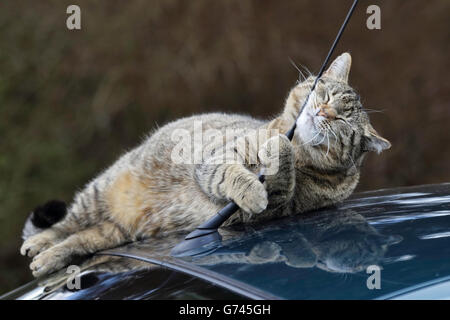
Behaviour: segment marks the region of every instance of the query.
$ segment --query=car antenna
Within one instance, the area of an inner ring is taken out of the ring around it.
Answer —
[[[240,208],[234,201],[231,201],[211,218],[199,226],[193,231],[186,236],[184,240],[175,246],[171,251],[171,255],[176,257],[187,256],[203,255],[213,251],[217,248],[221,240],[221,237],[217,229],[233,214]],[[301,115],[305,107],[309,101],[309,99],[325,69],[355,9],[359,0],[355,0],[349,10],[345,19],[327,55],[315,80],[306,99],[302,106],[298,115],[297,120]],[[296,120],[293,125],[285,134],[291,142],[292,141],[297,124]],[[265,176],[260,172],[258,176],[259,181],[264,182]]]

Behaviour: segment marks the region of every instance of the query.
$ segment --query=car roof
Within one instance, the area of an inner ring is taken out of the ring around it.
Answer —
[[[256,299],[376,299],[443,298],[450,281],[450,183],[443,184],[381,190],[355,194],[337,206],[291,217],[273,220],[258,224],[249,224],[219,229],[223,240],[219,243],[207,244],[197,252],[207,252],[197,256],[175,257],[170,255],[171,249],[183,239],[187,232],[166,234],[101,252],[81,263],[82,279],[87,280],[89,293],[103,292],[114,281],[116,298],[122,294],[120,283],[128,283],[131,276],[135,280],[148,273],[150,279],[156,267],[182,273],[247,298]],[[68,276],[63,270],[46,278],[36,281],[16,290],[12,297],[39,299],[44,298],[62,298],[75,299],[85,296],[86,290],[72,294],[63,288]],[[104,280],[89,285],[92,272]],[[146,293],[139,296],[152,297]]]
[[[450,273],[450,184],[443,184],[381,190],[356,194],[338,206],[255,225],[242,225],[231,228],[221,229],[223,239],[220,245],[211,249],[209,254],[191,257],[170,257],[170,249],[183,238],[184,234],[169,235],[159,239],[152,239],[106,251],[101,254],[125,256],[161,265],[205,279],[251,298],[314,299],[368,299],[388,297],[412,288],[416,290],[433,282],[447,281]]]

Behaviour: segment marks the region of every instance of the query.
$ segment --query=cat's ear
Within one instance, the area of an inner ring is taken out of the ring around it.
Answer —
[[[369,123],[365,130],[365,132],[363,136],[363,147],[364,151],[373,151],[378,153],[378,154],[382,151],[390,148],[391,147],[391,143],[386,139],[380,136],[372,126]]]
[[[347,52],[346,52],[337,57],[332,63],[329,68],[325,71],[324,76],[326,76],[342,82],[348,83],[348,79],[352,61],[351,55]]]

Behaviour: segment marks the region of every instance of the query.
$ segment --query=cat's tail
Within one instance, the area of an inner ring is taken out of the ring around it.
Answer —
[[[25,240],[31,236],[41,232],[46,229],[50,227],[54,224],[62,220],[65,216],[67,212],[67,207],[65,202],[57,200],[51,200],[41,206],[36,207],[31,213],[27,219],[24,226],[22,233],[22,239]]]

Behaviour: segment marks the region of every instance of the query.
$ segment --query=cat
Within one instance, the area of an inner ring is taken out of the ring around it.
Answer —
[[[34,258],[29,267],[35,277],[51,273],[67,265],[74,256],[82,256],[129,242],[182,229],[192,229],[212,216],[231,199],[241,208],[224,225],[252,222],[300,213],[335,204],[347,198],[353,191],[358,183],[363,160],[368,151],[378,152],[390,148],[391,144],[374,130],[356,92],[348,83],[351,61],[350,53],[344,53],[335,59],[320,79],[301,116],[297,117],[315,79],[312,75],[296,84],[287,97],[283,111],[271,121],[258,120],[247,116],[215,113],[192,116],[174,121],[156,130],[139,146],[120,157],[118,161],[86,185],[84,189],[76,194],[63,219],[44,230],[26,238],[20,250],[21,254]],[[202,132],[212,129],[222,133],[234,131],[239,133],[223,143],[223,139],[195,141],[191,149],[192,138],[174,142],[174,132],[182,133],[181,137],[195,135],[198,123],[202,124]],[[181,147],[194,152],[197,147],[204,147],[210,151],[202,162],[186,163],[176,161]],[[251,143],[250,135],[259,130],[266,130],[273,133],[256,145]],[[256,174],[263,168],[276,167],[274,171],[266,174],[265,183],[260,182]],[[297,120],[297,126],[293,139],[289,141],[284,134]],[[240,147],[244,140],[245,148]]]

